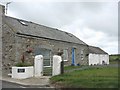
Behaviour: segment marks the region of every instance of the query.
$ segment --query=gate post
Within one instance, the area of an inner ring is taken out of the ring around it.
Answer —
[[[43,56],[41,55],[37,55],[36,57],[35,55],[34,66],[34,76],[36,77],[43,76]]]
[[[64,61],[62,59],[61,66],[61,74],[64,74]]]
[[[59,75],[61,72],[61,63],[62,59],[61,56],[55,55],[53,57],[53,63],[52,76]]]

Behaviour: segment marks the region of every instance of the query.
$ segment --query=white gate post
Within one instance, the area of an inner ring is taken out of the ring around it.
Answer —
[[[61,63],[62,59],[61,56],[55,55],[53,57],[53,65],[52,74],[53,76],[58,75],[61,73]]]
[[[37,55],[36,57],[35,55],[34,66],[34,76],[36,77],[43,76],[43,56],[41,55]]]

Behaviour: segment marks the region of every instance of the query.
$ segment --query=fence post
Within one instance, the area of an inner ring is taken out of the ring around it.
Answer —
[[[41,55],[37,55],[36,57],[35,55],[34,66],[34,76],[36,77],[43,76],[43,56]]]
[[[61,63],[62,59],[61,56],[55,55],[53,57],[53,63],[52,74],[53,76],[61,74]]]
[[[64,61],[62,59],[61,66],[61,74],[65,73],[64,72]]]

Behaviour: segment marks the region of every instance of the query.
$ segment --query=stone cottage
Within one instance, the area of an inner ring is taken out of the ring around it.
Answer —
[[[89,46],[89,56],[88,61],[89,59],[89,65],[103,65],[106,64],[104,65],[109,64],[109,54],[101,49],[102,48],[91,46]]]
[[[80,65],[84,65],[88,64],[88,53],[89,55],[88,45],[82,41],[72,34],[67,32],[62,31],[57,29],[41,25],[28,21],[23,20],[11,17],[4,15],[4,6],[1,6],[0,4],[0,33],[2,33],[2,39],[1,38],[0,40],[2,40],[2,63],[3,67],[2,66],[3,71],[10,73],[11,66],[12,66],[19,62],[21,62],[21,60],[23,60],[28,63],[33,64],[34,62],[34,58],[36,55],[40,55],[40,54],[44,56],[44,66],[49,67],[53,66],[52,65],[52,57],[57,54],[62,56],[62,58],[64,61],[65,65],[71,65],[71,64],[75,65],[80,64]]]

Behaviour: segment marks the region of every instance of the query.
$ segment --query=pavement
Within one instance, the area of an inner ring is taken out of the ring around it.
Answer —
[[[9,82],[21,85],[28,87],[49,87],[53,88],[54,87],[50,86],[50,81],[49,83],[50,80],[48,79],[52,76],[47,76],[35,77],[24,79],[14,79],[10,77],[12,76],[4,76],[6,75],[2,76],[2,78],[0,75],[0,80],[7,82]]]
[[[2,85],[2,89],[5,88],[24,88],[24,86],[18,84],[5,81],[1,81],[0,79],[0,84]],[[26,87],[25,86],[25,88],[26,88]]]

